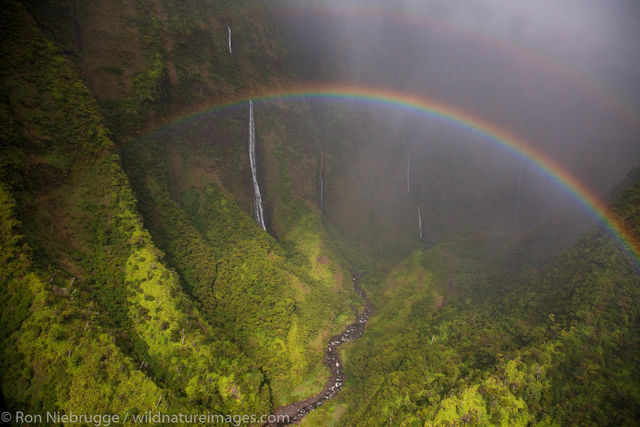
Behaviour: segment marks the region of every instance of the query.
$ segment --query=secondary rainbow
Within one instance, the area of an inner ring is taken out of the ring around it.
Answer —
[[[279,14],[304,17],[305,16],[338,19],[348,17],[352,20],[360,20],[373,26],[386,22],[402,27],[413,28],[433,31],[443,36],[459,38],[468,43],[476,44],[498,52],[530,69],[551,73],[550,78],[562,78],[565,85],[569,85],[612,112],[628,126],[638,130],[640,123],[640,113],[638,107],[592,77],[567,63],[520,43],[516,43],[482,31],[425,13],[411,13],[391,4],[369,4],[365,2],[324,3],[320,2],[301,2],[300,4],[275,7]]]
[[[220,104],[214,107],[180,118],[177,123],[206,114],[244,105],[251,99],[254,103],[269,101],[297,100],[313,98],[330,99],[381,105],[427,115],[461,128],[481,134],[489,141],[525,159],[542,171],[559,185],[569,191],[583,206],[592,211],[633,258],[637,265],[640,265],[640,245],[622,221],[596,196],[579,181],[566,171],[556,161],[537,150],[523,139],[496,125],[465,111],[428,98],[382,88],[332,85],[305,85],[301,86],[284,88]],[[175,121],[162,127],[174,125]]]

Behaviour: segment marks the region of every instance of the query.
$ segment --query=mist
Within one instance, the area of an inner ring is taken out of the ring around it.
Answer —
[[[230,422],[277,427],[292,425],[633,425],[640,419],[640,29],[639,0],[492,0],[66,1],[3,1],[0,58],[0,300],[0,397],[3,422],[44,413],[141,420]]]
[[[407,0],[390,5],[384,2],[335,2],[317,0],[303,3],[291,2],[284,8],[282,25],[285,36],[294,41],[299,67],[308,80],[389,88],[439,101],[477,116],[513,133],[561,164],[563,168],[600,196],[604,196],[639,162],[640,146],[637,135],[640,130],[640,91],[637,78],[640,70],[640,4],[630,1],[563,1],[515,2],[499,0],[475,0],[463,3],[434,0]]]

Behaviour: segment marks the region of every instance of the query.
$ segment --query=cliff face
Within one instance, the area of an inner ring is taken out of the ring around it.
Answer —
[[[594,396],[632,414],[637,390],[617,376],[618,392],[605,379],[610,373],[602,360],[617,352],[624,372],[637,372],[630,357],[637,348],[637,280],[624,257],[599,234],[589,235],[548,269],[548,264],[583,231],[588,221],[545,220],[563,204],[565,194],[538,175],[530,174],[517,233],[511,228],[518,161],[481,138],[474,140],[425,116],[408,115],[370,103],[308,98],[255,100],[257,172],[265,208],[267,234],[255,223],[249,154],[249,99],[297,86],[312,74],[280,27],[282,10],[262,1],[11,1],[3,3],[0,62],[0,269],[2,317],[2,392],[7,406],[25,411],[60,410],[82,413],[195,412],[263,414],[321,391],[328,374],[321,362],[328,339],[353,321],[353,310],[364,306],[351,287],[350,273],[367,270],[363,280],[379,312],[366,327],[373,333],[346,350],[347,384],[335,406],[331,401],[311,415],[311,424],[341,419],[348,426],[368,417],[381,423],[394,416],[410,422],[426,418],[514,422],[569,417],[554,399],[569,392],[586,396],[581,370],[593,371],[603,386]],[[637,186],[632,176],[615,196],[618,211],[638,237]],[[572,339],[579,350],[600,339],[607,357],[591,353],[588,366],[563,358],[557,348],[570,348]],[[508,413],[494,410],[493,395],[517,409]],[[319,214],[319,178],[323,176],[324,216]],[[418,240],[417,207],[421,208],[424,237]],[[407,158],[411,163],[411,191],[407,191]],[[602,314],[620,308],[620,317]]]
[[[182,9],[168,3],[69,3],[60,7],[43,1],[27,5],[10,1],[3,10],[2,84],[4,240],[3,297],[10,308],[3,315],[3,394],[10,407],[117,412],[126,410],[202,408],[227,413],[268,413],[272,404],[288,403],[298,393],[321,388],[324,382],[315,373],[320,366],[324,339],[350,321],[350,303],[359,304],[349,285],[346,264],[331,243],[315,210],[298,195],[308,190],[290,178],[285,135],[278,125],[262,128],[262,175],[268,199],[273,215],[269,227],[279,242],[259,230],[249,215],[246,111],[217,122],[215,118],[177,136],[184,143],[166,142],[170,131],[135,140],[135,133],[183,113],[199,103],[214,103],[275,77],[281,80],[287,71],[279,72],[281,48],[266,26],[268,11],[259,4],[248,5],[261,20],[233,23],[234,7],[200,3]],[[234,27],[236,60],[225,50],[227,22]],[[290,117],[305,116],[304,108],[293,107]],[[206,145],[188,132],[206,133]],[[220,45],[213,34],[223,27]],[[306,167],[304,157],[292,169]],[[120,153],[127,159],[125,173]]]
[[[260,88],[281,86],[293,78],[286,56],[287,51],[278,31],[273,11],[267,2],[255,1],[232,2],[228,1],[181,2],[176,1],[144,1],[138,2],[105,1],[97,2],[70,1],[66,2],[27,2],[29,9],[42,29],[80,68],[90,89],[102,107],[118,139],[169,121],[170,117],[179,116],[219,102],[239,97]],[[228,28],[232,30],[233,55],[228,50]]]
[[[400,259],[416,247],[429,246],[445,237],[476,227],[500,226],[512,221],[519,162],[485,141],[471,139],[466,134],[453,132],[427,116],[404,116],[388,107],[374,107],[351,101],[325,101],[309,98],[256,104],[259,174],[265,190],[265,206],[275,237],[285,229],[277,222],[287,216],[281,199],[289,197],[317,209],[319,202],[319,161],[323,151],[326,157],[325,190],[326,219],[362,251],[375,257]],[[329,25],[324,32],[318,29],[327,21],[320,15],[314,25],[292,5],[254,1],[232,2],[210,1],[188,3],[164,0],[135,2],[56,2],[42,1],[25,3],[42,31],[78,69],[80,75],[98,103],[116,145],[126,151],[128,144],[148,133],[193,114],[264,93],[276,93],[294,87],[310,87],[307,81],[342,81],[339,75],[350,62],[347,47],[340,47],[334,39],[345,32]],[[247,214],[252,211],[252,189],[246,151],[247,113],[238,106],[198,120],[171,127],[162,137],[171,145],[184,147],[187,139],[192,148],[184,148],[199,158]],[[528,173],[519,218],[524,227],[571,205],[542,178]],[[413,159],[413,192],[404,193],[407,154]],[[416,205],[422,207],[424,240],[417,240]],[[370,81],[378,66],[373,66],[362,78]],[[317,42],[303,38],[316,33]],[[229,28],[233,53],[229,52]],[[319,68],[313,66],[313,61],[325,64]],[[403,87],[387,81],[380,84]],[[309,34],[299,27],[309,26]]]

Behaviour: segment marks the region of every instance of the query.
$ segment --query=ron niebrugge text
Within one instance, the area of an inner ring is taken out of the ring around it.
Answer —
[[[225,415],[208,413],[204,414],[165,414],[158,412],[146,412],[142,414],[131,414],[127,412],[124,416],[117,414],[80,414],[72,412],[64,412],[56,411],[34,414],[18,411],[12,412],[6,411],[1,413],[1,421],[31,424],[35,423],[76,424],[86,424],[98,427],[124,423],[142,423],[147,424],[151,423],[210,424],[227,424],[238,426],[242,424],[269,423],[281,423],[288,424],[289,420],[287,415]]]
[[[72,412],[49,411],[42,413],[27,413],[20,411],[2,413],[2,420],[6,422],[25,423],[30,424],[34,423],[79,424],[87,424],[95,426],[111,426],[109,425],[120,423],[126,421],[118,414],[80,414]]]

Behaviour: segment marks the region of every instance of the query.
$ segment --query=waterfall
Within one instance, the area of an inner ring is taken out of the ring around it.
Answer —
[[[254,192],[254,216],[259,225],[266,231],[263,211],[262,200],[257,178],[255,148],[255,127],[252,101],[249,101],[249,154]]]
[[[517,182],[516,201],[515,213],[514,222],[514,228],[518,228],[517,227],[519,212],[520,198],[521,184],[523,175],[524,163],[524,158],[522,158],[520,164],[519,173]]]
[[[407,152],[407,189],[408,195],[410,192],[410,168],[411,167],[410,160],[410,154],[411,153]]]
[[[422,225],[422,221],[420,208],[418,205],[417,209],[418,213],[418,223],[419,235],[419,239],[422,239],[423,237]]]
[[[520,164],[518,178],[517,183],[516,198],[516,202],[514,218],[514,228],[517,228],[519,216],[520,201],[521,185],[524,173],[525,159],[523,156],[520,160]],[[534,90],[532,101],[529,108],[527,122],[527,126],[525,135],[528,137],[531,131],[531,127],[532,117],[536,106],[537,100],[536,92]]]
[[[321,156],[321,160],[320,181],[320,193],[319,197],[320,203],[320,215],[323,216],[324,191],[324,153],[322,150]]]
[[[228,41],[229,53],[232,54],[232,50],[231,37],[232,34],[230,26],[228,24]]]

